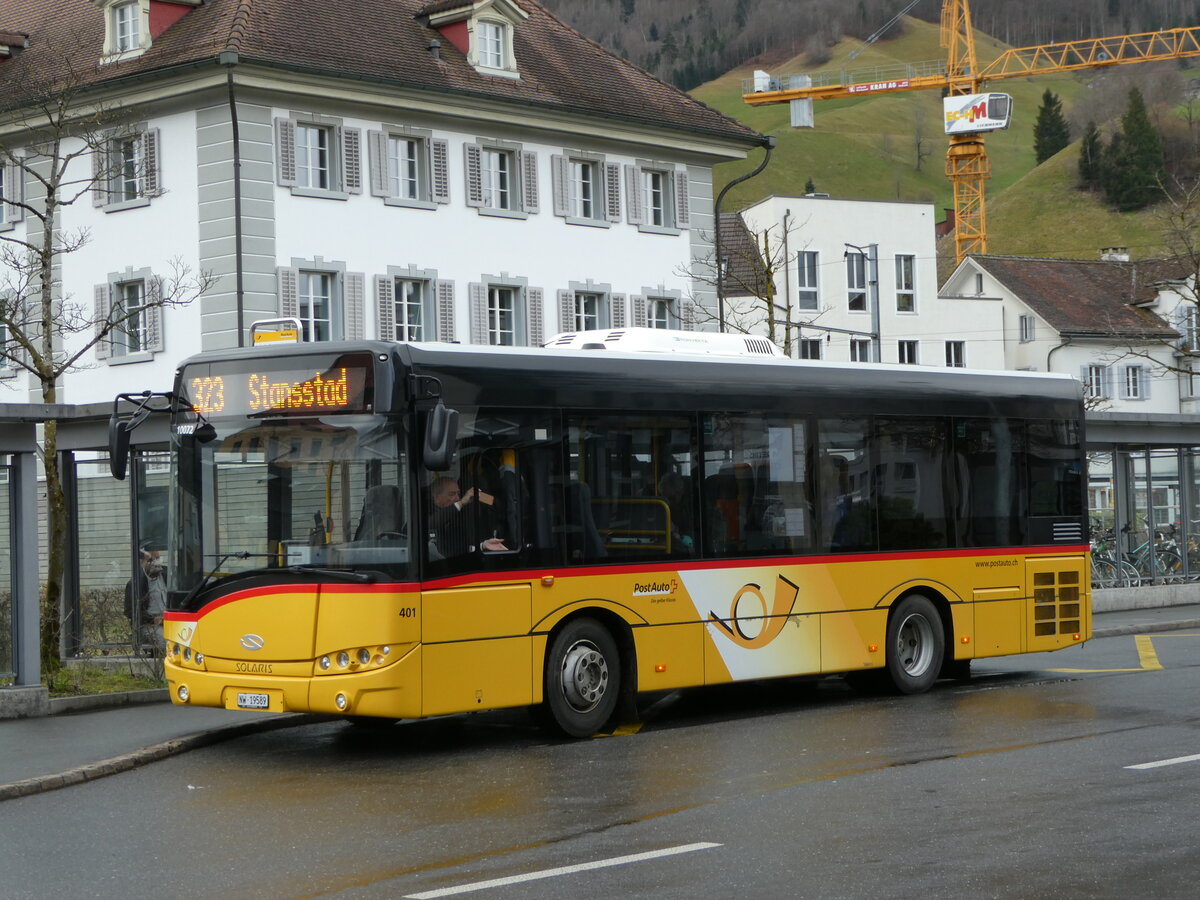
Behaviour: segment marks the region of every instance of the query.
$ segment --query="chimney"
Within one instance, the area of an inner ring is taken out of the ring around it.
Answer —
[[[434,59],[440,59],[440,53],[441,43],[436,39],[431,39],[427,48],[432,55]]]
[[[1129,251],[1127,247],[1109,247],[1101,249],[1100,256],[1102,261],[1109,261],[1126,262],[1130,261]]]

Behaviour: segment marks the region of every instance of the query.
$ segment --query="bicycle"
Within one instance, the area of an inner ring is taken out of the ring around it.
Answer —
[[[1135,568],[1142,580],[1161,583],[1181,583],[1186,576],[1182,557],[1177,551],[1173,536],[1175,529],[1171,526],[1170,531],[1154,529],[1154,540],[1148,539],[1121,557],[1126,560]],[[1122,529],[1125,534],[1132,534],[1132,526],[1127,525]]]
[[[1123,558],[1118,561],[1113,551],[1113,543],[1116,533],[1111,529],[1105,530],[1093,530],[1090,553],[1091,557],[1091,583],[1093,588],[1138,587],[1141,582],[1141,577],[1136,567],[1127,560]]]

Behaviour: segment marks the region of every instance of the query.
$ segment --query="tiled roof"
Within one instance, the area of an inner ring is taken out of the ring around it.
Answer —
[[[722,212],[720,216],[721,240],[721,256],[728,260],[723,284],[725,296],[759,296],[755,289],[761,291],[767,282],[767,276],[757,241],[746,225],[740,214],[736,212]]]
[[[1124,261],[1052,259],[982,255],[969,258],[1016,295],[1060,334],[1073,336],[1171,339],[1176,332],[1154,313],[1135,305],[1153,299],[1156,294],[1155,284],[1184,277],[1179,262],[1171,260]]]
[[[481,75],[449,41],[443,40],[437,57],[427,47],[440,33],[419,23],[416,15],[431,4],[420,0],[214,0],[194,9],[156,38],[150,50],[132,59],[98,65],[104,36],[102,12],[91,0],[4,0],[0,6],[0,28],[29,33],[30,48],[0,63],[0,107],[19,100],[26,86],[79,71],[94,82],[148,75],[191,64],[206,64],[224,50],[236,50],[241,61],[405,87],[476,96],[548,109],[701,133],[751,144],[762,143],[762,135],[662,82],[579,34],[532,0],[512,0],[530,15],[513,32],[520,79]]]

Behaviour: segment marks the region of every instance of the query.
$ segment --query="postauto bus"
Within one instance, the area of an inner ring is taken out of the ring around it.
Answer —
[[[536,705],[568,736],[589,736],[636,710],[636,694],[751,679],[843,673],[906,693],[926,691],[940,675],[962,675],[972,659],[1070,647],[1090,637],[1081,387],[1067,376],[787,360],[773,354],[659,353],[577,349],[566,339],[559,350],[378,342],[289,344],[207,353],[183,362],[171,394],[125,396],[110,425],[115,467],[124,467],[131,429],[157,404],[170,409],[172,441],[166,674],[175,704],[397,719]]]

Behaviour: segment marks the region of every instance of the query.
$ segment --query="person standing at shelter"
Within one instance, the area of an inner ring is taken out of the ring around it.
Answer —
[[[166,606],[166,592],[165,579],[158,551],[143,548],[140,555],[139,569],[134,578],[128,581],[125,588],[125,614],[130,619],[134,634],[135,649],[139,650],[143,648],[161,652],[165,647],[162,625]]]

